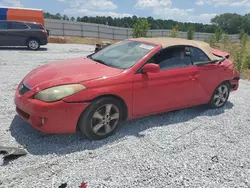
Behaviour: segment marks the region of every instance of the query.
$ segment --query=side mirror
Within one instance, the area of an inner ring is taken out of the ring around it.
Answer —
[[[160,72],[160,66],[158,64],[150,63],[145,65],[144,66],[142,69],[143,72],[146,73],[155,73]]]

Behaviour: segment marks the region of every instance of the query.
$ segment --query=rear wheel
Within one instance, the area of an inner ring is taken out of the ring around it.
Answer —
[[[215,90],[212,97],[211,98],[210,103],[209,101],[209,106],[213,108],[220,108],[224,106],[227,101],[229,97],[230,91],[230,87],[228,83],[223,83],[219,85]]]
[[[108,137],[115,133],[118,128],[120,122],[121,122],[123,115],[122,116],[123,110],[121,103],[117,100],[112,98],[100,98],[92,103],[80,117],[78,125],[80,130],[88,139],[93,140],[100,140]]]
[[[34,50],[34,51],[39,49],[40,47],[40,42],[36,39],[30,39],[27,41],[27,45],[28,49],[33,50]]]

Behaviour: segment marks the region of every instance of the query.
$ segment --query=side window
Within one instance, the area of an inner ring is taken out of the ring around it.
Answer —
[[[190,47],[191,54],[192,60],[194,64],[197,62],[209,61],[209,59],[207,55],[202,51],[199,49],[194,47]]]
[[[0,22],[0,30],[3,30],[8,29],[8,25],[7,22]]]
[[[25,24],[17,22],[12,22],[10,28],[11,29],[28,29],[28,25],[27,27]]]
[[[42,29],[40,30],[44,29],[42,25],[38,24],[29,23],[27,24],[30,28],[35,29]]]
[[[153,56],[148,62],[150,63],[154,63],[159,65],[162,71],[163,70],[170,69],[187,67],[191,65],[192,65],[192,60],[190,56],[188,55],[186,55],[187,49],[186,47],[174,47],[170,48],[164,49]]]

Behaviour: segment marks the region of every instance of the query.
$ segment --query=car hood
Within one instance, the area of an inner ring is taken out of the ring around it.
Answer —
[[[106,77],[121,73],[122,70],[104,65],[87,58],[76,58],[74,59],[58,61],[54,63],[47,64],[39,67],[30,72],[24,79],[25,84],[32,89],[36,88],[38,90],[58,85],[65,84],[77,83],[90,80],[97,79],[102,77]]]

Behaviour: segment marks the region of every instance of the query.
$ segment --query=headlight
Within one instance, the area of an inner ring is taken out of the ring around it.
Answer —
[[[41,91],[36,94],[35,94],[34,98],[40,100],[47,102],[52,102],[60,100],[66,97],[70,96],[83,90],[87,88],[83,85],[79,84],[72,84],[70,85],[63,85],[50,88],[46,89]]]

